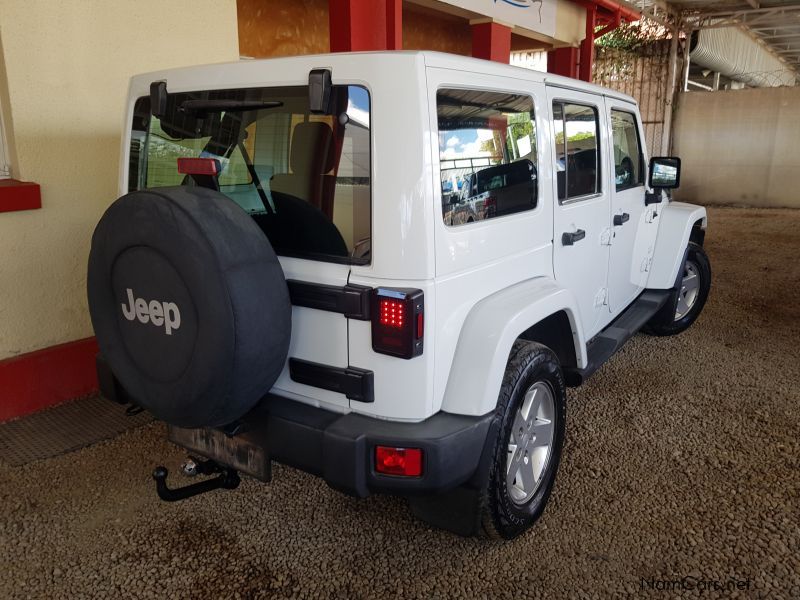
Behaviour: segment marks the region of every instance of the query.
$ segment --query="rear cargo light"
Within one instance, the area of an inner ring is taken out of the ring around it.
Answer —
[[[178,173],[188,175],[201,175],[216,176],[221,172],[219,160],[211,158],[192,158],[184,157],[177,159]]]
[[[383,474],[410,477],[418,477],[422,475],[423,470],[422,465],[423,453],[422,449],[416,448],[399,448],[383,446],[377,446],[376,449],[375,459],[376,471]]]
[[[496,197],[490,196],[485,199],[483,207],[484,207],[484,218],[492,218],[496,216],[497,208],[497,201]]]
[[[417,289],[400,289],[378,288],[372,291],[372,348],[376,352],[407,359],[419,356],[423,351],[424,318],[424,296],[422,291]]]

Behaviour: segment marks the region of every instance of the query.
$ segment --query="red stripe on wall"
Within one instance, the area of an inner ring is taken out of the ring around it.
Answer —
[[[95,356],[98,351],[97,341],[93,337],[62,344],[0,361],[0,422],[25,415],[91,393],[99,389],[95,366]]]

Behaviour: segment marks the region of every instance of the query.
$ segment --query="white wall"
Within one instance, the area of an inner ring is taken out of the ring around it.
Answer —
[[[61,0],[0,0],[0,99],[4,116],[13,177],[41,184],[43,208],[34,211],[0,213],[0,359],[47,346],[92,335],[85,293],[86,266],[91,234],[102,212],[115,199],[122,116],[129,77],[135,73],[182,65],[237,60],[238,54],[236,0]]]
[[[674,197],[682,200],[704,204],[738,204],[765,207],[800,207],[800,194],[797,187],[800,174],[800,87],[781,87],[713,92],[688,92],[680,95],[677,109],[674,134],[674,153],[682,158],[682,182]]]

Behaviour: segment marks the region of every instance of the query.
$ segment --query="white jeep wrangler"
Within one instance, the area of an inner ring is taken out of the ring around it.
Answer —
[[[413,513],[433,524],[463,534],[520,535],[541,515],[553,487],[565,436],[566,386],[578,386],[640,329],[662,336],[689,328],[704,306],[710,287],[710,266],[702,247],[706,221],[704,208],[670,201],[663,190],[678,186],[680,163],[677,158],[648,158],[637,104],[629,96],[574,80],[480,60],[429,52],[385,52],[296,57],[185,68],[133,77],[130,85],[119,182],[121,197],[110,206],[94,232],[88,270],[90,312],[100,348],[98,372],[105,396],[146,409],[169,425],[169,439],[191,451],[184,473],[215,476],[171,490],[163,466],[154,472],[158,494],[167,501],[238,485],[240,472],[268,482],[272,459],[318,475],[334,488],[361,497],[377,492],[409,496]]]

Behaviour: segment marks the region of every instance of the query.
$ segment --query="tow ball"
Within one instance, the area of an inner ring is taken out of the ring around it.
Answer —
[[[152,476],[156,483],[156,490],[161,501],[174,502],[218,489],[234,489],[238,487],[241,480],[236,470],[221,465],[212,460],[203,461],[190,456],[182,465],[182,470],[185,475],[192,477],[198,475],[210,475],[217,474],[216,477],[178,488],[170,489],[167,484],[168,469],[160,465],[154,469]]]

